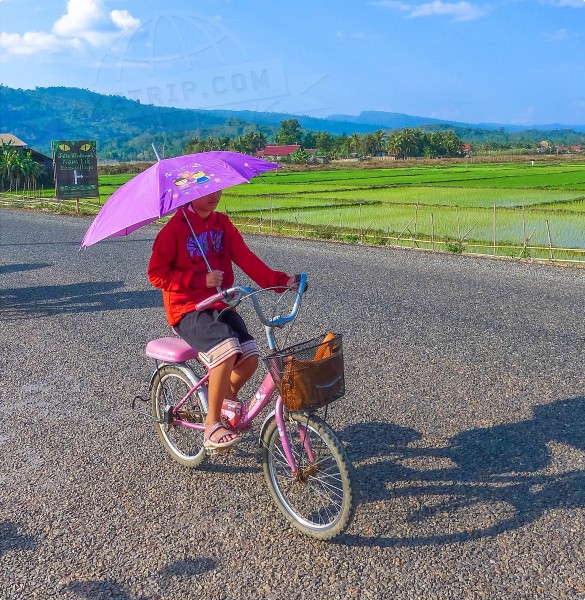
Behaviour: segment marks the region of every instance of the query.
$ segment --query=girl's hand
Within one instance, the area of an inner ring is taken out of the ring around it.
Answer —
[[[206,286],[209,288],[213,288],[220,287],[223,279],[223,271],[215,270],[206,274]]]
[[[297,276],[293,275],[292,277],[291,275],[287,281],[287,287],[294,289],[298,289],[299,285],[297,280]]]

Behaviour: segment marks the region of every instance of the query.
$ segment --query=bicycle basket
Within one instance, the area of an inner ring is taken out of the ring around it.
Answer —
[[[342,336],[329,333],[325,337],[315,338],[282,350],[275,350],[264,359],[273,378],[278,387],[285,406],[288,411],[299,411],[316,410],[343,396],[345,392]]]

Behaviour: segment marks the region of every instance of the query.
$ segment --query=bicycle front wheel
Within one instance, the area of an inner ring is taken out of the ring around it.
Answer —
[[[324,540],[330,539],[342,533],[352,521],[356,507],[356,501],[353,481],[353,467],[333,430],[320,418],[299,413],[286,416],[286,432],[298,471],[293,473],[287,461],[275,418],[269,423],[262,438],[263,450],[263,468],[266,481],[271,494],[279,508],[290,522],[304,533],[312,537]]]
[[[194,374],[190,377],[180,368],[174,365],[165,365],[159,369],[154,381],[151,392],[152,412],[155,422],[155,429],[165,449],[174,460],[185,466],[192,468],[198,466],[206,459],[207,455],[204,445],[204,436],[203,431],[164,422],[165,414],[172,407],[176,406],[188,393],[191,388],[199,381]],[[179,415],[182,420],[199,423],[204,423],[205,413],[197,392],[193,392],[181,409]]]

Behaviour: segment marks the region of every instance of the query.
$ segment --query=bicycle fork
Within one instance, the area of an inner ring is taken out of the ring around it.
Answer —
[[[289,437],[287,434],[285,423],[283,402],[282,398],[278,396],[275,409],[275,418],[285,457],[294,475],[297,479],[302,477],[295,460]],[[308,435],[306,425],[299,424],[299,436],[311,465],[315,465],[315,459],[311,443]]]

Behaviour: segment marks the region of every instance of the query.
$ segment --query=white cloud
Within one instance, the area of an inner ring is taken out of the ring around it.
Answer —
[[[78,49],[82,45],[78,39],[63,40],[51,33],[30,31],[23,34],[0,33],[0,47],[5,49],[10,55],[32,55],[40,52],[49,53],[61,51],[67,49]]]
[[[371,3],[371,5],[387,8],[395,9],[405,13],[407,17],[412,18],[441,16],[446,16],[451,17],[456,21],[467,21],[477,19],[486,15],[487,11],[485,8],[471,4],[465,0],[455,3],[442,2],[441,0],[434,0],[433,2],[417,5],[409,4],[395,0],[383,0]],[[572,1],[570,0],[559,0],[562,1]]]
[[[390,8],[399,10],[403,11],[407,11],[412,9],[412,5],[407,4],[396,0],[379,0],[381,1],[371,2],[370,5],[375,6],[386,8]]]
[[[346,33],[340,31],[336,31],[336,37],[340,38],[344,38],[347,37],[353,39],[363,39],[367,37],[365,33],[364,32],[360,32]]]
[[[116,35],[127,30],[140,25],[140,21],[132,16],[127,10],[112,10],[108,15],[103,6],[103,0],[68,0],[67,11],[53,26],[53,33],[68,37],[77,37],[85,40],[95,47],[110,44]]]
[[[444,3],[439,0],[434,0],[433,2],[421,5],[416,9],[411,12],[408,16],[412,18],[419,17],[425,17],[438,15],[451,16],[457,21],[463,21],[474,20],[485,15],[486,11],[479,7],[471,5],[468,1],[463,1],[456,3]]]
[[[97,27],[101,28],[108,22],[100,0],[68,0],[67,7],[67,13],[58,19],[53,26],[53,33],[67,37],[86,37],[88,33],[92,33]]]
[[[568,29],[564,28],[555,31],[543,34],[545,39],[552,42],[561,42],[581,37],[581,34],[577,33],[571,33]]]
[[[132,16],[127,10],[113,10],[109,13],[104,9],[103,0],[67,0],[67,12],[55,22],[51,32],[30,31],[23,34],[13,33],[0,33],[0,47],[6,49],[9,54],[16,55],[29,55],[41,52],[56,52],[64,50],[81,49],[83,40],[95,47],[111,44],[118,35],[140,25],[140,21]]]
[[[540,0],[545,4],[560,8],[585,8],[585,0]]]
[[[140,20],[137,19],[131,16],[127,10],[112,10],[110,14],[112,22],[120,29],[124,31],[131,29],[140,25]]]

